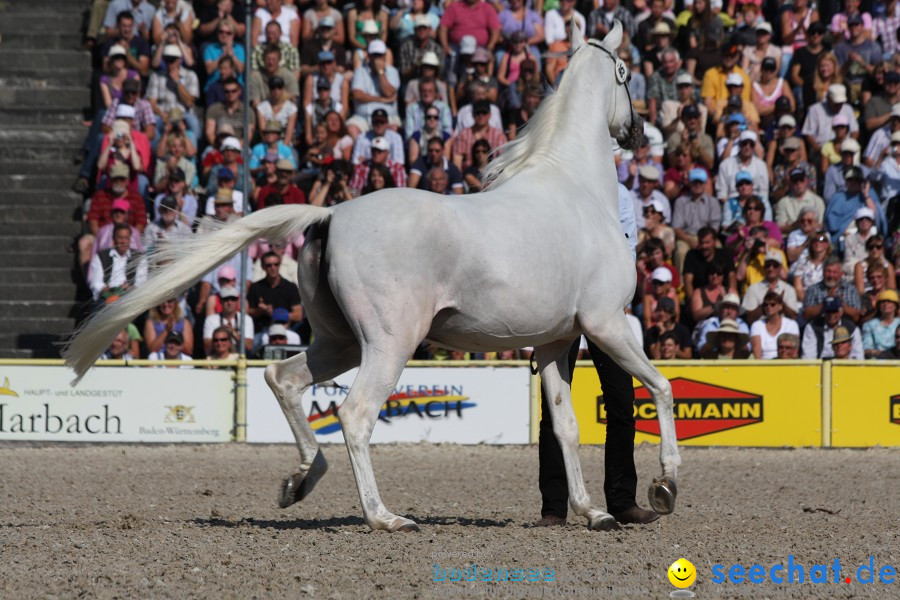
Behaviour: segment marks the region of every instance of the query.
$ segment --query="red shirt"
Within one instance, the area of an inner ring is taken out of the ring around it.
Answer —
[[[96,192],[92,197],[91,206],[88,216],[88,221],[96,221],[99,228],[111,222],[111,209],[114,198],[109,189],[103,189]],[[141,196],[128,190],[124,198],[130,202],[131,208],[129,215],[129,225],[140,228],[146,225],[147,219],[145,204]]]
[[[491,31],[501,29],[496,9],[489,3],[482,0],[471,6],[463,0],[451,3],[446,9],[439,25],[448,28],[448,35],[450,43],[458,45],[464,36],[471,35],[475,37],[478,46],[486,47],[490,39]]]
[[[307,202],[304,192],[293,184],[289,184],[288,188],[286,192],[279,192],[277,186],[268,185],[260,188],[258,199],[258,205],[257,209],[262,209],[266,207],[266,198],[273,193],[280,193],[283,198],[285,204],[306,204]]]

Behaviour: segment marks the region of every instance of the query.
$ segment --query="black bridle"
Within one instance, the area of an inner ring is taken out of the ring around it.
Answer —
[[[594,47],[604,52],[614,63],[614,69],[617,85],[624,85],[628,99],[631,118],[631,125],[624,141],[619,143],[621,147],[630,150],[635,150],[644,134],[643,127],[643,120],[640,116],[635,114],[629,87],[627,86],[628,78],[628,69],[624,62],[613,54],[610,50],[605,47],[598,41],[594,39],[589,39],[586,44]]]

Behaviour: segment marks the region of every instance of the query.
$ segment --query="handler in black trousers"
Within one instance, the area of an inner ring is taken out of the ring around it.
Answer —
[[[634,392],[632,377],[597,346],[588,339],[588,349],[602,386],[607,415],[604,490],[608,512],[620,523],[651,523],[661,516],[654,511],[638,507],[636,501],[637,477],[633,454],[634,449],[635,421],[633,416]],[[541,392],[542,415],[539,431],[539,484],[542,496],[541,520],[537,522],[537,526],[565,525],[569,498],[563,454],[553,431],[552,420],[542,385]],[[634,204],[628,191],[620,183],[619,188],[620,222],[634,255],[637,236]],[[579,347],[577,339],[569,351],[569,379],[571,382]]]

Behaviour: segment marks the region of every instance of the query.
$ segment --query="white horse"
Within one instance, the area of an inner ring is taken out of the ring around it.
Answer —
[[[583,333],[646,386],[656,402],[660,423],[662,476],[650,485],[650,503],[660,514],[674,511],[676,473],[680,460],[676,443],[670,384],[646,359],[622,312],[635,290],[635,267],[619,224],[616,178],[610,135],[625,147],[633,147],[642,125],[631,109],[625,65],[614,57],[622,36],[618,22],[603,42],[586,43],[577,28],[573,28],[573,56],[558,91],[546,99],[520,138],[508,145],[487,169],[488,191],[470,196],[440,196],[412,189],[389,189],[331,208],[295,205],[273,207],[242,218],[212,234],[190,238],[161,250],[161,260],[172,261],[144,284],[96,315],[74,339],[64,355],[80,379],[124,325],[147,309],[185,289],[218,264],[260,237],[272,239],[305,230],[306,240],[299,258],[300,292],[316,338],[307,352],[267,367],[264,375],[286,415],[301,455],[300,469],[283,482],[281,506],[286,507],[308,495],[327,467],[301,405],[301,396],[312,384],[326,382],[358,365],[359,372],[339,412],[366,523],[373,529],[409,531],[419,529],[413,521],[390,512],[380,499],[369,455],[369,440],[381,406],[394,388],[408,359],[422,340],[465,351],[492,351],[533,345],[556,434],[562,448],[573,512],[586,518],[591,529],[617,528],[612,516],[593,505],[586,490],[577,453],[578,429],[571,402],[567,354],[573,340]]]

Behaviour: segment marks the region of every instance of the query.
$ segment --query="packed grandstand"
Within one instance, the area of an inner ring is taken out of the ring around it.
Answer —
[[[506,141],[520,137],[544,99],[566,73],[572,26],[599,40],[620,20],[626,33],[617,54],[631,72],[628,83],[634,110],[645,118],[644,137],[635,151],[616,150],[617,177],[633,205],[637,228],[637,285],[630,310],[633,327],[651,359],[900,358],[897,277],[900,257],[900,7],[897,2],[823,2],[668,0],[450,0],[358,1],[342,6],[327,1],[253,0],[248,31],[244,0],[94,0],[84,36],[93,61],[91,121],[77,160],[82,168],[73,189],[84,195],[84,233],[76,247],[84,291],[83,316],[144,282],[155,265],[146,257],[162,239],[207,234],[221,222],[277,204],[335,205],[385,187],[416,187],[448,196],[479,193],[481,171]],[[184,294],[151,310],[116,338],[106,358],[230,358],[242,344],[249,355],[262,355],[266,347],[311,341],[296,283],[300,239],[257,241],[250,249],[250,267],[242,273],[240,256],[228,261]],[[522,358],[526,350],[480,355],[451,352],[422,343],[417,358]],[[247,290],[248,317],[242,329],[238,304],[241,285]],[[249,140],[249,163],[243,162],[244,140]],[[244,95],[252,107],[245,121]]]

